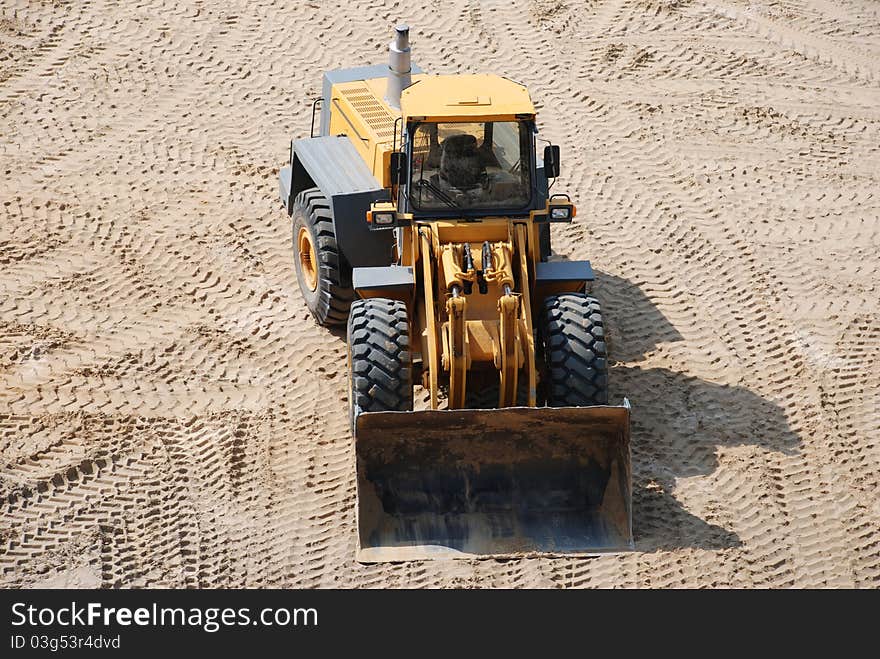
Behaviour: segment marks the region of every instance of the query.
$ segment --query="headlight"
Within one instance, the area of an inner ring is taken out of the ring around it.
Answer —
[[[388,226],[394,224],[394,212],[374,212],[372,215],[372,224],[379,226]]]
[[[562,207],[552,207],[550,211],[551,216],[551,220],[569,220],[571,217],[571,207],[566,206]]]

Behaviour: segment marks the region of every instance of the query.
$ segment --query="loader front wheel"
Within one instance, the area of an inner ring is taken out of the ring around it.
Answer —
[[[294,263],[298,282],[307,306],[319,324],[325,326],[345,324],[349,309],[354,296],[351,277],[352,271],[337,243],[330,205],[318,188],[310,188],[297,195],[293,208],[293,237]]]
[[[546,369],[545,390],[548,405],[552,407],[606,405],[608,400],[607,356],[603,321],[599,301],[588,295],[571,293],[551,296],[544,300],[541,327]]]
[[[350,389],[349,404],[352,429],[353,434],[357,417],[361,412],[392,411],[411,411],[413,407],[413,388],[408,316],[405,302],[381,298],[359,299],[351,305],[348,326]]]

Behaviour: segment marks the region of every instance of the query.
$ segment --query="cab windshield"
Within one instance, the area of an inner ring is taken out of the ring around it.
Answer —
[[[448,123],[422,123],[417,126],[412,137],[411,178],[409,189],[410,202],[415,211],[426,211],[492,209],[519,209],[528,205],[531,197],[530,164],[528,155],[531,151],[529,127],[523,122],[506,121],[502,122]]]

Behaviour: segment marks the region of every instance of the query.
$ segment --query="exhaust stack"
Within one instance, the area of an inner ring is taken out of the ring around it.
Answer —
[[[409,41],[409,25],[402,24],[395,27],[395,38],[389,45],[389,68],[386,94],[384,100],[393,108],[400,110],[401,92],[412,84],[411,75],[411,59]]]

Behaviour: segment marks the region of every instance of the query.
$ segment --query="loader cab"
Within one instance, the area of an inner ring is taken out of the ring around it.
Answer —
[[[484,217],[525,217],[533,210],[544,208],[547,196],[547,172],[535,155],[535,110],[527,90],[523,85],[495,74],[421,76],[402,91],[400,104],[402,128],[399,154],[390,159],[389,179],[397,186],[397,209],[418,219],[454,219],[477,220]]]
[[[408,123],[404,148],[405,158],[400,164],[406,166],[405,172],[399,172],[400,190],[399,205],[415,216],[425,218],[499,216],[527,215],[534,207],[536,183],[534,149],[534,124],[531,120],[505,118],[500,120],[460,121],[416,121]]]

